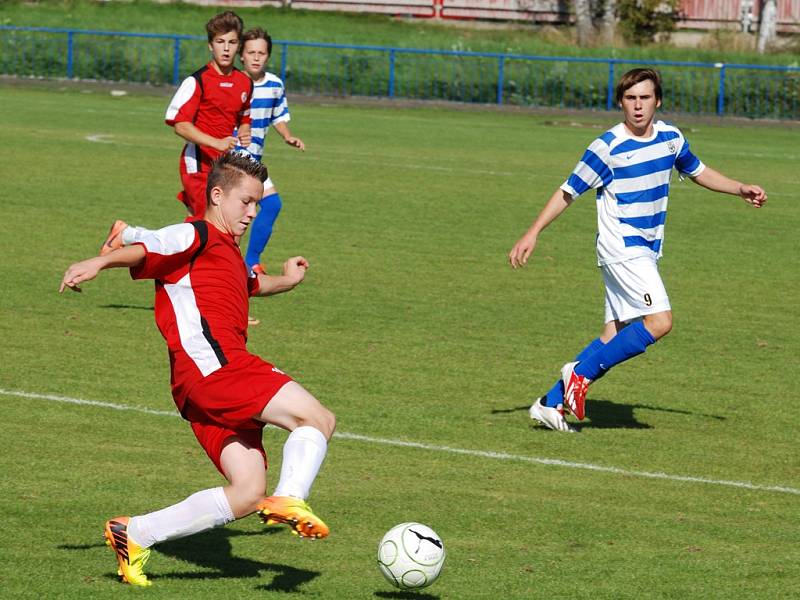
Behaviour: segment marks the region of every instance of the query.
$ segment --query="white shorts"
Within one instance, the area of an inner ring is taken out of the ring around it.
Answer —
[[[268,178],[264,181],[263,185],[263,189],[265,193],[269,189],[275,188],[275,186],[271,179],[272,178],[268,176]]]
[[[625,323],[646,315],[671,310],[668,296],[660,276],[655,258],[644,256],[617,263],[600,266],[606,288],[605,305],[605,323],[616,320]]]

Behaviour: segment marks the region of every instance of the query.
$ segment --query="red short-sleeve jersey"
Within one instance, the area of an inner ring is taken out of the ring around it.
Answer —
[[[249,275],[238,246],[232,236],[201,220],[193,220],[154,231],[139,243],[146,251],[144,260],[130,271],[133,279],[155,279],[155,316],[158,328],[166,340],[170,357],[172,393],[178,407],[183,415],[185,401],[193,386],[227,364],[253,357],[246,349],[247,333],[248,297],[257,293],[259,286],[257,278]]]
[[[173,97],[166,112],[165,121],[170,127],[180,122],[191,122],[201,131],[216,138],[222,138],[233,135],[234,129],[241,125],[250,123],[250,103],[252,95],[253,83],[244,73],[234,68],[229,75],[220,74],[210,63],[185,79]],[[186,171],[190,173],[209,170],[210,164],[221,153],[213,148],[188,142],[183,150],[182,157]]]

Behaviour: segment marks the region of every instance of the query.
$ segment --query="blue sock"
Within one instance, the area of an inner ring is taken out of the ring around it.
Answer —
[[[259,202],[259,211],[251,226],[250,236],[245,260],[249,269],[260,262],[260,257],[270,238],[273,230],[273,226],[281,209],[282,204],[278,193],[277,192],[265,197]]]
[[[559,404],[563,404],[564,388],[562,380],[560,378],[547,393],[544,402],[545,406],[552,407],[557,407]],[[604,344],[598,337],[589,343],[577,356],[574,360],[581,361],[604,347]]]
[[[648,346],[656,341],[641,321],[639,321],[627,326],[618,333],[604,346],[600,350],[581,360],[575,369],[576,373],[594,381],[616,365],[644,352]]]

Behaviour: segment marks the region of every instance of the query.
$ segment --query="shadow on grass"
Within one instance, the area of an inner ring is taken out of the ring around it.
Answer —
[[[147,575],[152,580],[165,579],[188,580],[203,579],[261,579],[266,572],[274,574],[271,582],[254,587],[259,590],[285,592],[301,592],[301,586],[319,576],[320,572],[301,569],[285,564],[259,561],[233,556],[231,538],[240,536],[286,534],[285,528],[269,528],[256,532],[244,532],[223,528],[219,528],[193,536],[160,544],[154,550],[159,553],[193,564],[204,569],[202,572],[188,572]],[[62,544],[56,548],[70,550],[85,550],[107,546],[104,542],[89,544]],[[106,578],[119,580],[115,571],[104,574]],[[109,551],[108,556],[110,565],[114,557]],[[265,546],[265,554],[269,551]]]
[[[666,408],[643,404],[616,403],[609,400],[587,398],[586,403],[587,420],[579,424],[579,428],[616,429],[651,429],[651,425],[638,421],[634,415],[634,409],[643,409],[717,420],[726,420],[723,416],[679,409]],[[506,409],[493,409],[490,413],[495,414],[521,412],[527,412],[531,405],[525,405]]]
[[[100,308],[113,309],[132,309],[152,311],[154,310],[154,306],[131,305],[127,304],[106,304],[100,306]]]
[[[212,571],[165,574],[158,577],[166,579],[196,579],[261,578],[265,572],[275,574],[270,583],[256,586],[256,589],[284,592],[299,592],[302,585],[309,582],[319,576],[319,572],[306,570],[283,564],[259,561],[233,556],[231,538],[242,536],[281,534],[286,534],[286,530],[282,528],[265,529],[257,532],[244,532],[223,528],[217,528],[201,534],[161,544],[156,548],[159,552]],[[264,553],[268,553],[269,549],[265,546]]]
[[[440,596],[414,591],[395,591],[385,592],[381,591],[379,592],[375,592],[375,597],[393,600],[438,600]]]

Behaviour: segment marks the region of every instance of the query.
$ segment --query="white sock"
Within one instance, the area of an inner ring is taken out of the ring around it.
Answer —
[[[136,226],[130,226],[130,225],[124,229],[121,236],[124,245],[129,245],[140,241],[147,235],[151,233],[151,231],[145,228]]]
[[[235,519],[222,487],[199,491],[181,502],[158,511],[131,518],[128,528],[128,535],[136,543],[145,548],[164,541],[181,538],[223,525]]]
[[[324,435],[316,428],[309,426],[301,426],[291,432],[283,448],[283,458],[280,479],[273,495],[278,496],[291,496],[303,499],[307,498],[314,480],[318,473],[327,451],[327,441]]]

